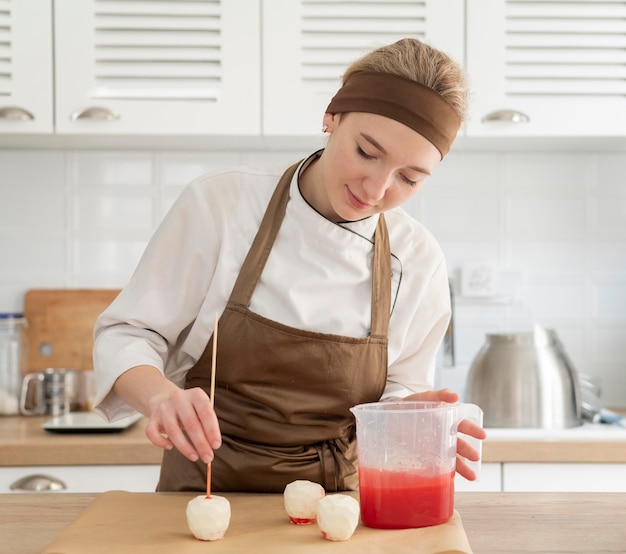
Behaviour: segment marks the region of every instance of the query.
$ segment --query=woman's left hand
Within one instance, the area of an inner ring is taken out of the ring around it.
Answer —
[[[476,461],[480,460],[479,453],[464,440],[461,438],[457,438],[457,454],[456,471],[462,476],[471,481],[476,479],[475,473],[464,460]],[[415,393],[404,398],[405,401],[434,401],[454,403],[459,401],[459,395],[451,390],[446,388],[446,389],[427,391],[420,393]],[[484,429],[474,422],[465,419],[460,421],[458,428],[459,432],[481,440],[485,439],[487,435]]]

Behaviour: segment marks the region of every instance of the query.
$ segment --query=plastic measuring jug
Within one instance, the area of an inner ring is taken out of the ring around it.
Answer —
[[[482,409],[472,404],[412,401],[396,401],[361,404],[351,408],[356,420],[360,502],[362,523],[369,527],[388,529],[415,528],[436,525],[447,521],[452,517],[454,506],[454,482],[456,461],[457,428],[461,419],[469,419],[482,425]],[[464,439],[481,453],[481,441],[463,435]],[[470,463],[478,477],[480,462]]]

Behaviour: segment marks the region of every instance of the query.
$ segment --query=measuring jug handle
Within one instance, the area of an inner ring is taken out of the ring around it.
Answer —
[[[46,411],[44,392],[44,375],[41,373],[29,373],[23,377],[20,398],[20,404],[19,408],[22,415],[44,415]],[[32,404],[32,407],[26,407],[27,400],[31,395],[31,389],[35,386],[35,400]]]
[[[478,405],[466,403],[457,403],[459,422],[464,419],[472,421],[482,427],[483,425],[483,411]],[[480,475],[482,456],[482,440],[460,432],[458,434],[462,436],[463,440],[476,450],[479,455],[479,460],[475,462],[465,459],[465,463],[475,472],[476,477],[476,481],[480,480]]]

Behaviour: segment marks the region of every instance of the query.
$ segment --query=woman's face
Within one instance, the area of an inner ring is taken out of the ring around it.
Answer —
[[[423,136],[397,121],[375,114],[353,112],[348,114],[326,114],[323,121],[330,133],[325,151],[315,165],[313,186],[307,189],[306,199],[323,215],[332,221],[355,221],[397,207],[413,197],[441,159],[439,151]]]

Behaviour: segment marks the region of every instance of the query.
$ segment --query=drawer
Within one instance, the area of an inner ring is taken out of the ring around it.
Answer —
[[[62,480],[68,488],[56,492],[72,492],[77,493],[104,492],[110,490],[123,490],[131,492],[155,492],[158,481],[161,466],[157,464],[141,465],[132,465],[48,466],[34,466],[4,467],[0,468],[0,493],[13,492],[19,492],[10,488],[12,484],[23,477],[35,475],[45,475]]]

